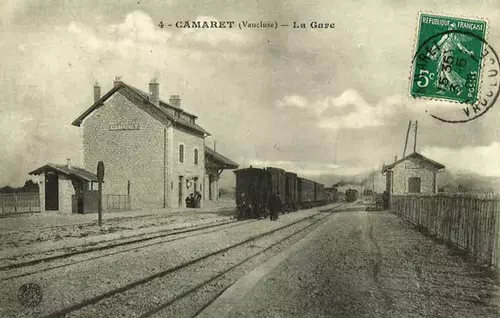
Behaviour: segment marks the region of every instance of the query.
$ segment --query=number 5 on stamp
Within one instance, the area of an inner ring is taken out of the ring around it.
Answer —
[[[484,42],[487,25],[485,21],[425,14],[420,14],[416,45],[416,51],[413,62],[410,90],[410,96],[453,101],[461,103],[474,104],[478,98]]]

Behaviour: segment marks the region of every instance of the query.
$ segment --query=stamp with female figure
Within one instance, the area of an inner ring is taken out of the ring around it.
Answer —
[[[411,89],[411,95],[415,97],[427,97],[473,104],[477,99],[484,43],[483,40],[485,36],[487,25],[485,21],[477,20],[471,20],[424,14],[420,14],[417,41],[417,51],[415,56]]]
[[[463,117],[443,121],[462,122],[470,120],[479,116],[492,106],[497,96],[492,92],[486,94],[492,101],[487,101],[481,91],[481,85],[486,86],[489,77],[489,81],[496,80],[490,77],[497,77],[497,72],[492,72],[491,68],[498,68],[498,58],[492,59],[492,65],[486,65],[487,55],[497,57],[494,51],[485,39],[487,28],[487,21],[425,14],[419,14],[418,29],[415,54],[413,58],[412,76],[410,78],[410,95],[416,98],[424,98],[461,103],[463,108],[458,117]]]

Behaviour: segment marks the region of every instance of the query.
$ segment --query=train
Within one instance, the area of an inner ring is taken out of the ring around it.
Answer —
[[[345,198],[346,202],[353,202],[357,201],[359,193],[358,194],[358,190],[354,189],[347,189],[346,191]]]
[[[285,171],[284,169],[272,167],[260,168],[251,167],[245,168],[234,171],[236,178],[236,190],[235,192],[238,218],[243,219],[267,217],[270,212],[268,208],[271,195],[275,193],[279,196],[282,203],[281,208],[281,213],[286,213],[308,208],[325,205],[332,202],[331,197],[327,192],[324,185],[320,183],[300,177],[296,173]]]

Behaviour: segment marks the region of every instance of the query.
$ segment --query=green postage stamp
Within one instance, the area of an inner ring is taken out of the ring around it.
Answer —
[[[483,51],[485,47],[485,38],[487,26],[486,21],[426,14],[421,13],[419,16],[415,55],[413,60],[412,75],[410,79],[410,94],[414,97],[420,97],[458,102],[464,104],[474,104],[478,99],[481,74]]]

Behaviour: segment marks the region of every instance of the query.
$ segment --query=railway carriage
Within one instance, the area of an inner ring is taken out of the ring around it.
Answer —
[[[256,218],[267,217],[270,212],[268,206],[270,198],[273,193],[278,193],[282,203],[282,212],[296,211],[300,208],[310,208],[316,206],[323,205],[328,202],[327,195],[324,185],[304,178],[298,177],[296,173],[286,171],[282,169],[273,167],[261,168],[255,168],[251,167],[234,171],[236,178],[236,193],[237,213],[239,219]]]
[[[234,171],[236,178],[236,203],[238,207],[238,218],[256,218],[265,217],[269,214],[268,205],[270,194],[270,174],[264,169],[250,167]]]
[[[302,208],[310,208],[314,206],[315,200],[315,184],[313,181],[303,178],[298,177],[298,189],[299,197],[298,195],[299,207]]]
[[[285,203],[287,207],[288,211],[297,211],[298,209],[298,179],[297,174],[290,172],[286,172],[285,196]]]
[[[269,172],[270,178],[270,195],[275,194],[273,193],[279,194],[279,197],[282,203],[281,212],[285,211],[286,201],[286,171],[282,169],[278,168],[270,167],[265,168]]]
[[[323,184],[322,184],[315,182],[314,181],[315,187],[315,204],[316,206],[321,205],[325,205],[326,203],[327,198],[326,197],[326,192]]]

